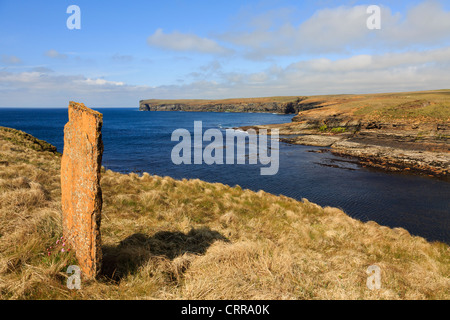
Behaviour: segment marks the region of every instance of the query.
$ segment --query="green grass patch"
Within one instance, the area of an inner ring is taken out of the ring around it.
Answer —
[[[336,128],[332,128],[330,131],[330,132],[335,133],[342,133],[346,132],[346,128],[344,127],[334,127]]]

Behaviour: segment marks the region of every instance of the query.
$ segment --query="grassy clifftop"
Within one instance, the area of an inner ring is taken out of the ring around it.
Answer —
[[[107,170],[102,173],[103,215],[101,228],[103,247],[103,267],[100,279],[93,281],[82,281],[82,289],[71,291],[66,287],[67,266],[76,263],[71,251],[61,245],[60,161],[62,156],[49,148],[37,149],[21,140],[29,140],[21,132],[0,128],[0,299],[286,299],[449,299],[450,259],[449,246],[441,243],[430,243],[419,237],[412,237],[406,230],[383,227],[373,222],[363,223],[349,217],[341,210],[269,194],[195,180],[177,180],[167,177],[118,173]],[[374,263],[381,268],[381,290],[370,291],[366,286],[367,268]]]
[[[333,116],[347,116],[356,119],[364,119],[370,121],[379,121],[434,122],[450,122],[450,89],[444,90],[424,91],[412,92],[351,95],[310,96],[301,103],[308,104],[315,104],[316,108],[302,112],[298,119],[311,117],[322,118]]]
[[[301,113],[301,116],[293,119],[312,118],[326,119],[331,116],[343,116],[350,117],[356,120],[389,121],[450,122],[450,89],[396,93],[362,94],[325,95],[309,96],[295,96],[251,98],[207,100],[203,99],[188,99],[168,100],[156,99],[140,100],[140,110],[182,111],[257,112]]]

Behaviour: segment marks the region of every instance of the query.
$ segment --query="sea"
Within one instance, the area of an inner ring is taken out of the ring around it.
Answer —
[[[172,151],[179,141],[172,141],[172,133],[178,129],[185,129],[194,135],[194,121],[201,121],[203,130],[216,129],[226,136],[226,129],[259,124],[273,124],[290,122],[293,116],[267,113],[237,113],[140,111],[136,108],[100,108],[96,110],[103,114],[103,123],[102,134],[104,149],[102,165],[107,169],[124,173],[134,172],[138,174],[145,172],[153,175],[168,176],[178,179],[199,179],[210,182],[217,182],[232,186],[239,185],[242,189],[261,190],[277,195],[282,195],[299,200],[305,198],[322,206],[339,207],[350,216],[365,222],[371,220],[383,226],[404,228],[413,235],[424,237],[430,241],[438,241],[450,244],[450,182],[427,176],[398,173],[390,173],[377,169],[361,167],[354,159],[335,156],[328,152],[319,152],[326,148],[286,144],[281,141],[277,149],[279,156],[279,168],[275,175],[261,175],[261,167],[268,167],[262,163],[230,164],[174,164],[172,160]],[[54,145],[62,154],[64,145],[64,126],[68,120],[68,109],[36,109],[0,108],[0,126],[19,129]],[[203,142],[203,148],[207,146],[209,142]]]

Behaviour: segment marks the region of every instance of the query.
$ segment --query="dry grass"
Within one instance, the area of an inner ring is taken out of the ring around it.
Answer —
[[[366,94],[360,95],[324,96],[312,96],[301,102],[305,104],[317,104],[320,108],[302,112],[302,114],[311,116],[318,115],[331,115],[335,114],[346,115],[357,118],[364,118],[377,121],[392,121],[392,120],[409,122],[413,121],[426,122],[446,122],[450,121],[450,90],[441,90],[398,93]]]
[[[71,291],[65,287],[67,265],[77,264],[71,253],[54,251],[49,257],[45,252],[61,236],[60,217],[60,186],[59,181],[60,155],[48,150],[37,151],[18,140],[19,134],[0,129],[0,299],[449,299],[450,252],[448,244],[430,243],[419,237],[412,237],[404,229],[389,229],[372,222],[364,223],[351,218],[337,208],[323,208],[306,200],[300,202],[286,197],[194,180],[177,180],[167,177],[131,174],[125,175],[110,171],[102,172],[102,183],[104,204],[101,230],[104,256],[102,273],[97,281],[82,281],[82,289]],[[366,269],[374,263],[381,268],[381,290],[369,291],[366,286]]]

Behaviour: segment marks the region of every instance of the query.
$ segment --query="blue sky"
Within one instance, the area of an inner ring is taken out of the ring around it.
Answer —
[[[0,0],[0,107],[65,107],[71,99],[93,107],[136,107],[140,99],[157,98],[230,98],[263,96],[385,92],[450,88],[450,1],[429,0],[405,1],[277,1],[273,0],[261,1],[96,1],[74,0],[20,1]],[[381,30],[369,30],[365,23],[370,15],[366,12],[368,5],[378,5],[381,9]],[[69,30],[65,24],[70,15],[65,12],[69,5],[78,5],[81,11],[81,30]]]

